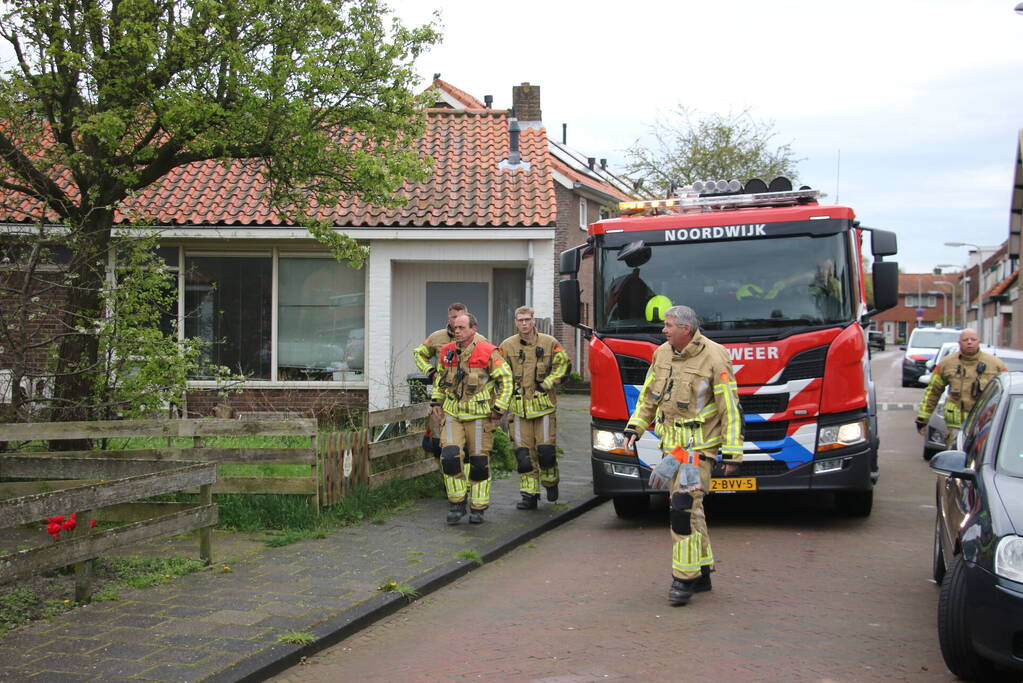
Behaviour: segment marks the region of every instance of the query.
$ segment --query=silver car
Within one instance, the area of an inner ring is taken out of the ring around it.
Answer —
[[[946,387],[939,400],[928,422],[925,433],[925,439],[922,456],[924,460],[929,460],[937,453],[947,449],[946,443],[947,429],[944,416],[944,409],[948,391]],[[996,356],[1005,363],[1009,371],[1018,371],[1023,370],[1023,351],[1007,347],[994,347],[983,345],[980,350]],[[934,367],[949,353],[958,349],[958,343],[943,345],[936,356]]]

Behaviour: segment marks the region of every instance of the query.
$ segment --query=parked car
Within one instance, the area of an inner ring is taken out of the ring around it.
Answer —
[[[873,348],[875,348],[880,351],[884,351],[886,347],[886,344],[884,332],[877,330],[868,330],[868,345]]]
[[[947,429],[944,416],[944,410],[947,393],[947,388],[939,400],[930,418],[925,431],[925,439],[922,456],[925,460],[929,460],[937,453],[946,449]],[[982,346],[982,350],[997,356],[1005,363],[1009,371],[1023,371],[1023,351],[1006,347],[1000,347]],[[954,343],[949,350],[947,344],[943,346],[935,360],[939,361],[948,353],[954,350],[958,350],[958,343]]]
[[[1001,667],[1023,673],[1023,473],[1023,372],[1009,372],[997,376],[980,395],[957,440],[957,449],[937,453],[930,465],[937,472],[933,578],[941,585],[938,609],[938,637],[945,664],[957,677],[974,680],[993,680],[999,677]]]
[[[958,342],[960,330],[952,328],[928,328],[918,327],[913,330],[905,347],[902,372],[902,387],[921,386],[919,378],[926,370],[926,362],[934,357],[944,342]]]

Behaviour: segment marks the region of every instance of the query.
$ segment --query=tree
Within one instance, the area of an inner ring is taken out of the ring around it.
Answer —
[[[679,105],[668,119],[659,119],[649,126],[652,143],[648,145],[638,140],[627,152],[628,171],[659,191],[667,192],[672,185],[683,186],[702,180],[737,179],[744,181],[753,178],[762,178],[768,182],[779,175],[795,179],[797,162],[788,144],[771,147],[774,136],[773,123],[754,119],[747,109],[737,115],[711,114],[697,118],[690,109]]]
[[[128,197],[157,182],[176,167],[205,160],[243,160],[258,167],[269,180],[273,205],[334,249],[335,255],[360,266],[366,255],[362,247],[304,216],[309,203],[331,204],[344,194],[387,206],[400,201],[395,191],[406,179],[423,180],[429,164],[416,153],[415,143],[424,126],[419,100],[413,95],[415,57],[439,38],[432,26],[405,28],[376,0],[34,0],[4,3],[0,21],[0,36],[13,47],[14,65],[0,77],[0,184],[7,216],[20,215],[30,222],[63,224],[70,260],[63,274],[64,300],[53,398],[55,419],[88,419],[83,400],[98,388],[105,279],[116,213]],[[40,231],[40,239],[49,240],[54,232]]]

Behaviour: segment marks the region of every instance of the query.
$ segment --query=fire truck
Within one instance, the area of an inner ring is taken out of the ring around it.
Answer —
[[[711,481],[711,492],[741,494],[761,492],[833,492],[838,510],[853,516],[869,516],[878,474],[878,434],[866,331],[870,317],[897,304],[898,263],[883,260],[898,251],[895,233],[861,225],[850,207],[820,204],[821,193],[779,177],[769,185],[762,180],[698,182],[667,199],[621,202],[619,216],[590,224],[586,243],[561,253],[559,292],[563,321],[580,329],[588,341],[591,398],[592,468],[595,494],[612,498],[617,515],[630,518],[646,510],[652,491],[647,485],[649,470],[662,459],[657,437],[651,432],[637,442],[635,450],[626,449],[623,431],[634,409],[655,349],[664,342],[662,313],[672,305],[688,305],[699,315],[702,333],[726,347],[730,353],[744,415],[744,456],[738,471],[726,477],[718,466]],[[580,270],[586,259],[592,259],[592,320],[581,323]],[[873,304],[868,304],[862,246],[868,234],[872,257]]]

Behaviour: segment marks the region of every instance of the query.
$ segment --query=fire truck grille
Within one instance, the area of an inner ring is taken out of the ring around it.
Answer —
[[[731,476],[768,476],[784,474],[789,470],[785,462],[776,460],[769,461],[755,461],[743,462],[739,464],[737,472]]]
[[[772,421],[770,422],[746,422],[745,427],[745,441],[778,441],[785,438],[788,425],[788,421]]]
[[[639,358],[630,356],[615,354],[620,370],[621,378],[624,385],[641,385],[644,383],[649,366],[647,361]]]
[[[800,353],[793,357],[787,365],[779,381],[783,383],[788,381],[823,377],[828,346],[820,346]]]
[[[779,413],[784,412],[787,408],[789,397],[788,393],[778,394],[746,395],[740,397],[740,403],[744,413],[762,414]]]

